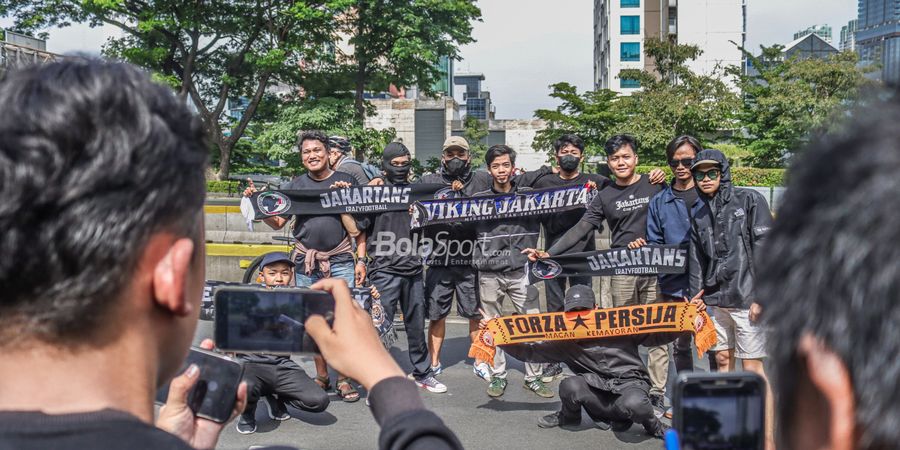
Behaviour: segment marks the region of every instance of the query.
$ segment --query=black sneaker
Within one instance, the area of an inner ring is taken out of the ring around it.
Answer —
[[[644,424],[644,428],[648,435],[660,439],[664,439],[665,433],[670,427],[661,421],[656,419]]]
[[[237,423],[236,427],[237,431],[241,434],[251,434],[256,432],[257,428],[255,417],[255,410],[254,413],[248,413],[246,412],[241,414]]]
[[[575,421],[567,422],[561,421],[560,416],[560,412],[556,412],[539,418],[537,422],[538,427],[543,428],[549,428],[560,427],[565,428],[577,426],[581,422],[577,423]]]
[[[272,396],[266,396],[266,404],[268,408],[268,415],[272,420],[281,421],[285,421],[291,419],[291,417],[284,402]]]
[[[545,383],[550,383],[556,379],[562,377],[563,369],[559,363],[553,363],[546,366],[543,371],[541,375],[541,380]]]
[[[663,395],[659,394],[650,394],[649,398],[655,414],[656,418],[662,417],[666,410],[665,405],[665,399]]]
[[[632,427],[633,423],[631,420],[625,420],[621,421],[611,421],[611,427],[612,431],[617,432],[623,432],[628,430]]]

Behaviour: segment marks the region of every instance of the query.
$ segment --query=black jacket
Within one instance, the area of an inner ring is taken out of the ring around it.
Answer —
[[[477,270],[485,272],[510,272],[524,269],[527,262],[527,256],[521,253],[524,249],[537,247],[541,227],[540,216],[480,221],[475,224],[476,233],[473,260],[473,265]],[[519,186],[517,179],[513,178],[510,194],[533,190],[529,187]],[[492,188],[476,193],[472,197],[501,194]]]
[[[691,238],[689,267],[691,296],[696,295],[702,288],[705,292],[703,298],[708,305],[729,308],[748,309],[755,300],[753,293],[755,273],[754,259],[763,239],[771,228],[773,219],[765,198],[755,191],[732,187],[729,163],[722,153],[716,150],[703,150],[697,155],[696,160],[717,160],[722,164],[721,185],[715,196],[710,198],[701,193],[692,211]]]
[[[561,341],[551,341],[506,345],[501,348],[515,358],[525,362],[545,363],[558,362],[565,363],[575,374],[583,376],[590,387],[615,393],[626,387],[638,387],[648,391],[650,387],[650,379],[645,365],[638,352],[638,346],[653,346],[664,345],[677,339],[682,333],[657,333],[640,335],[579,340]]]

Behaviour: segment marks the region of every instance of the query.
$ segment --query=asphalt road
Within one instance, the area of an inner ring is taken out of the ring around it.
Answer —
[[[498,399],[491,399],[485,394],[486,383],[472,374],[471,360],[465,357],[468,349],[467,325],[460,323],[448,323],[448,335],[442,355],[444,371],[438,378],[450,388],[446,394],[436,394],[420,391],[427,407],[438,414],[458,436],[467,449],[544,449],[567,448],[662,449],[662,441],[649,438],[637,424],[626,432],[616,433],[595,428],[584,414],[581,427],[574,431],[537,428],[536,419],[559,409],[559,398],[543,399],[522,388],[523,365],[510,357],[509,383],[505,395]],[[357,403],[344,403],[332,393],[329,408],[324,413],[309,413],[290,408],[293,419],[283,422],[270,421],[262,399],[257,410],[258,431],[250,436],[236,433],[234,421],[221,434],[218,449],[247,449],[254,446],[284,445],[305,449],[376,449],[379,430],[365,402],[365,391]],[[406,352],[405,333],[401,332],[392,353],[406,371],[411,369]],[[196,341],[212,335],[212,323],[200,321]],[[315,374],[311,358],[299,357],[294,359],[311,375]],[[556,393],[559,381],[554,381],[550,387]],[[694,362],[699,369],[708,363]]]

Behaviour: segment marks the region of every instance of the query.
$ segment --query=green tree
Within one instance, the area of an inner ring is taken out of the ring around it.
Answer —
[[[459,46],[472,42],[472,22],[481,18],[481,11],[472,0],[356,0],[339,21],[339,29],[348,36],[353,53],[337,58],[338,72],[342,72],[352,80],[355,103],[356,121],[363,123],[366,113],[364,93],[368,91],[386,91],[391,84],[401,87],[416,86],[430,94],[431,86],[440,76],[438,64],[441,57],[457,58]]]
[[[585,153],[591,155],[602,153],[605,141],[625,119],[616,104],[618,101],[616,92],[609,90],[589,91],[579,94],[576,87],[566,82],[561,82],[549,86],[552,90],[550,96],[562,102],[555,110],[541,109],[535,111],[535,116],[547,122],[547,127],[537,132],[533,144],[536,149],[552,152],[553,142],[562,134],[573,133],[581,137],[585,143]]]
[[[379,167],[381,154],[385,145],[395,138],[395,129],[378,130],[361,127],[355,119],[352,96],[343,97],[303,98],[284,101],[271,122],[259,125],[261,131],[253,143],[252,152],[268,159],[284,161],[288,164],[277,172],[283,175],[295,175],[304,171],[296,145],[298,132],[305,130],[321,130],[330,135],[339,135],[347,137],[353,146],[367,156],[368,160]]]
[[[626,97],[622,97],[618,105],[626,119],[617,131],[635,135],[640,145],[640,152],[647,163],[665,162],[665,147],[671,139],[679,135],[687,134],[699,137],[734,127],[734,115],[740,104],[740,99],[716,73],[709,75],[697,75],[688,68],[687,63],[699,57],[702,52],[699,47],[656,38],[645,39],[645,56],[654,62],[654,71],[629,69],[620,71],[619,77],[640,81],[641,89]]]
[[[471,116],[466,116],[464,120],[464,132],[463,137],[468,141],[470,148],[470,159],[472,167],[480,167],[484,162],[484,158],[488,147],[486,143],[489,132],[486,121],[483,121]]]
[[[106,54],[120,58],[151,70],[157,79],[171,85],[179,95],[196,108],[218,150],[218,178],[225,179],[229,175],[232,152],[244,134],[267,90],[277,83],[296,84],[302,74],[303,62],[316,60],[325,49],[324,44],[332,41],[336,18],[346,9],[350,0],[307,0],[303,1],[271,0],[223,0],[186,2],[170,0],[151,1],[135,0],[51,0],[40,2],[9,0],[4,2],[4,10],[15,15],[17,30],[29,31],[76,22],[86,22],[93,26],[104,24],[115,26],[124,32],[123,37],[110,38],[104,50]],[[225,114],[228,101],[247,98],[247,105],[240,118],[234,121]]]
[[[755,56],[741,48],[754,70],[746,73],[738,67],[728,68],[745,97],[739,116],[745,133],[736,139],[745,147],[751,150],[753,164],[762,167],[780,167],[784,165],[787,157],[805,146],[814,130],[826,131],[838,121],[830,120],[843,113],[859,97],[860,91],[868,82],[863,73],[857,66],[858,58],[854,52],[837,53],[822,59],[814,58],[802,59],[795,57],[784,59],[782,46],[777,45],[770,47],[761,46],[761,55]]]

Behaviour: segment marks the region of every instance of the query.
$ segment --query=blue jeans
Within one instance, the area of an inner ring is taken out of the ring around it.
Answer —
[[[337,278],[344,279],[351,288],[355,286],[355,281],[354,264],[351,260],[346,262],[334,263],[331,264],[331,278]],[[316,269],[310,275],[306,275],[303,271],[302,265],[298,265],[296,269],[296,286],[303,288],[308,287],[321,279],[325,278],[323,274],[320,270]]]

